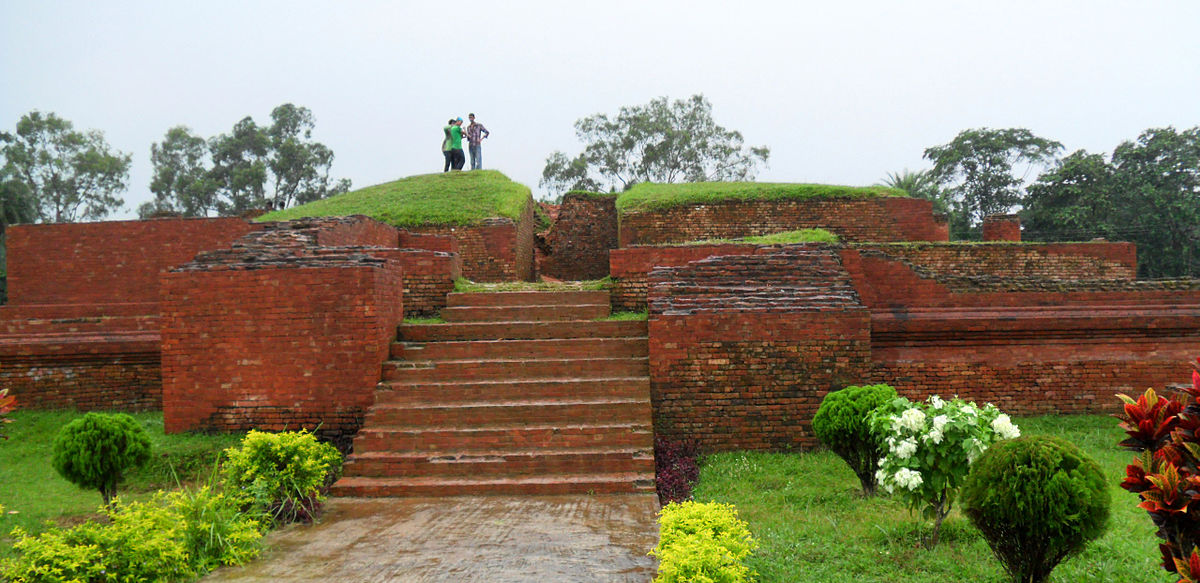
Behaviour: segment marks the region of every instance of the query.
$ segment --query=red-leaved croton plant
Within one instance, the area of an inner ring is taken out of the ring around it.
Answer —
[[[1192,365],[1192,387],[1183,389],[1186,394],[1183,401],[1156,394],[1153,389],[1148,389],[1136,400],[1124,395],[1117,395],[1125,402],[1120,426],[1129,436],[1120,445],[1139,454],[1127,468],[1127,475],[1120,487],[1141,496],[1139,507],[1147,511],[1164,542],[1159,545],[1164,569],[1179,576],[1178,583],[1200,583],[1200,556],[1197,552],[1197,544],[1200,540],[1200,357]]]

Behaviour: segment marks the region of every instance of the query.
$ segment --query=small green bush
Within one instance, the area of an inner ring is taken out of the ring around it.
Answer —
[[[755,575],[744,562],[757,546],[745,522],[738,517],[737,510],[732,504],[686,502],[668,504],[659,512],[660,542],[649,554],[660,559],[659,570],[654,583],[708,582],[715,583],[739,583],[751,581]]]
[[[339,452],[331,445],[317,441],[314,435],[306,431],[275,433],[250,431],[243,440],[240,447],[226,450],[226,461],[223,468],[227,490],[236,493],[246,503],[256,509],[266,513],[277,523],[312,520],[323,499],[323,494],[336,478],[340,470],[342,458]]]
[[[128,414],[88,413],[64,426],[55,439],[53,446],[53,466],[60,475],[80,487],[98,489],[106,505],[111,503],[124,471],[142,464],[149,460],[151,445],[148,433]]]
[[[879,459],[885,454],[884,445],[871,431],[867,419],[869,413],[876,408],[897,398],[896,390],[885,384],[864,386],[851,386],[827,394],[813,419],[813,431],[822,442],[849,465],[859,479],[864,495],[871,496],[875,494],[877,487],[876,473]]]
[[[1036,436],[1001,441],[991,447],[973,465],[962,492],[965,513],[982,533],[997,557],[1016,583],[1039,583],[1047,580],[1051,571],[1064,559],[1083,550],[1088,543],[1104,534],[1110,510],[1110,497],[1101,467],[1068,441],[1052,437]]]
[[[53,581],[172,581],[192,578],[221,565],[241,564],[256,557],[260,549],[259,523],[239,511],[233,501],[205,487],[194,491],[158,492],[150,501],[103,507],[109,519],[107,524],[90,522],[68,529],[50,529],[36,536],[29,535],[19,528],[14,530],[15,548],[20,556],[0,565],[0,571],[14,583]]]

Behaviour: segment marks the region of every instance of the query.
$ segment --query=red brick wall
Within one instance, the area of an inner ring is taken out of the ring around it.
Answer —
[[[459,253],[459,244],[457,239],[451,236],[415,233],[405,230],[400,230],[398,248],[405,248],[420,249],[453,253]]]
[[[620,218],[620,248],[638,244],[666,244],[717,238],[737,238],[807,228],[823,228],[835,233],[845,242],[869,241],[880,242],[903,241],[948,241],[948,227],[943,217],[935,218],[930,200],[897,197],[866,198],[827,198],[786,201],[723,202],[693,205],[660,210],[624,213]]]
[[[609,255],[610,272],[613,282],[610,295],[613,311],[644,311],[647,305],[648,274],[656,267],[668,267],[679,266],[714,255],[740,255],[753,254],[758,247],[753,245],[741,245],[723,244],[668,247],[664,246],[649,246],[629,247],[612,250]]]
[[[1086,243],[935,243],[857,244],[850,246],[855,249],[868,249],[898,260],[909,262],[938,275],[963,276],[994,276],[1007,278],[1036,277],[1066,280],[1134,280],[1137,271],[1136,246],[1131,243],[1090,242]]]
[[[617,215],[615,205],[615,196],[602,196],[568,193],[564,198],[552,227],[542,240],[540,246],[544,254],[539,263],[539,273],[562,280],[590,280],[599,279],[609,275],[609,252],[617,247]]]
[[[321,426],[320,431],[328,437],[341,439],[357,430],[367,407],[372,404],[375,387],[402,314],[402,275],[400,267],[388,261],[354,255],[298,259],[266,265],[192,265],[162,276],[162,345],[164,418],[168,432],[198,429],[232,430],[253,427],[274,430]]]
[[[9,389],[22,408],[45,409],[74,408],[82,411],[101,410],[143,411],[161,408],[161,385],[158,334],[154,333],[77,336],[47,335],[39,337],[27,335],[18,339],[0,337],[0,386]]]
[[[983,241],[1006,241],[1017,242],[1021,241],[1021,228],[1019,215],[991,215],[984,218],[982,229],[982,237]]]
[[[349,218],[362,219],[357,221],[339,223],[322,228],[319,232],[317,238],[317,245],[330,247],[347,246],[374,246],[390,248],[397,247],[399,236],[398,230],[394,227],[360,215]]]
[[[402,268],[404,287],[404,317],[427,317],[434,316],[447,304],[447,294],[453,291],[455,280],[461,276],[461,258],[457,254],[434,251],[407,249],[373,250],[369,253],[375,257],[391,259]]]
[[[7,232],[8,256],[8,296],[10,305],[33,304],[96,304],[118,302],[157,302],[159,272],[191,260],[199,251],[226,247],[239,236],[261,227],[238,218],[214,218],[210,219],[166,219],[88,223],[27,225],[13,226]]]
[[[530,196],[527,202],[522,215],[516,224],[515,241],[513,245],[514,259],[514,278],[523,281],[537,281],[537,268],[535,260],[535,233],[537,228],[535,213],[536,204]]]
[[[507,219],[490,219],[480,224],[467,226],[441,226],[413,227],[414,231],[425,234],[448,235],[454,237],[457,241],[462,263],[462,276],[473,281],[484,282],[513,281],[518,279],[517,244],[518,234],[517,223]]]

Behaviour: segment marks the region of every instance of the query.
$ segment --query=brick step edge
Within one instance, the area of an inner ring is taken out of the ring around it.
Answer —
[[[511,357],[515,355],[539,358],[569,355],[579,357],[598,356],[643,357],[648,355],[648,336],[622,336],[615,337],[457,340],[422,342],[411,342],[399,341],[391,343],[390,356],[394,359],[430,360],[451,360]]]
[[[446,404],[467,402],[484,403],[496,403],[514,400],[551,400],[557,398],[574,398],[581,399],[607,397],[650,399],[649,377],[618,377],[574,379],[510,380],[477,381],[468,383],[412,383],[397,381],[381,382],[375,393],[375,405],[383,404],[436,403]]]
[[[399,496],[445,496],[475,494],[565,494],[596,493],[639,493],[654,492],[655,482],[653,473],[639,474],[608,474],[572,475],[490,479],[400,478],[365,478],[357,477],[343,478],[333,485],[331,495],[338,496],[380,497]]]
[[[600,377],[649,375],[648,357],[618,357],[611,358],[521,359],[465,360],[443,361],[386,361],[383,366],[382,381],[436,382],[457,380],[472,381],[508,379],[527,379],[596,378]]]
[[[643,337],[648,336],[648,326],[646,321],[565,320],[549,322],[526,321],[510,322],[479,322],[428,324],[403,324],[398,327],[398,339],[403,342],[428,342],[451,341],[544,339]]]
[[[652,454],[641,448],[632,448],[624,450],[560,451],[528,451],[463,453],[457,452],[427,452],[421,453],[380,451],[354,455],[346,462],[343,475],[347,477],[366,477],[459,476],[480,478],[485,476],[502,477],[567,475],[577,473],[582,469],[595,473],[608,473],[653,472],[655,462]]]
[[[376,451],[402,451],[416,453],[439,452],[447,454],[461,454],[502,450],[521,451],[533,448],[551,450],[599,446],[644,449],[653,447],[653,430],[650,421],[586,425],[570,425],[562,424],[542,425],[506,424],[465,428],[456,426],[413,427],[378,425],[362,428],[354,439],[354,452],[361,453]]]
[[[564,303],[575,304],[608,304],[610,295],[608,291],[583,290],[576,291],[535,291],[513,292],[454,292],[447,294],[447,307],[468,307],[540,305],[560,305]]]
[[[573,321],[592,318],[603,318],[611,313],[609,304],[580,304],[578,305],[564,305],[496,306],[470,306],[448,307],[441,310],[439,315],[449,323],[496,322],[524,321],[531,322],[550,322]]]

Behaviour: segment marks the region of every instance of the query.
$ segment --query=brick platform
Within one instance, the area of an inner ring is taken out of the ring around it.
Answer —
[[[482,294],[451,294],[447,303],[471,317],[451,324],[403,325],[364,425],[354,442],[354,452],[333,492],[338,495],[379,496],[485,494],[550,494],[654,491],[645,322],[595,322],[596,306],[607,306],[606,292],[517,292]]]

